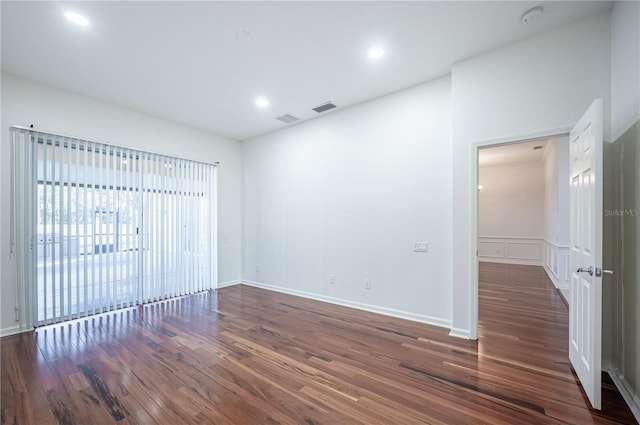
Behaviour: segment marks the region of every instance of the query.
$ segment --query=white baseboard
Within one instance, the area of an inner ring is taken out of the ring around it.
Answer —
[[[569,301],[569,297],[568,295],[569,291],[568,287],[561,286],[559,285],[557,277],[551,272],[546,264],[543,264],[543,267],[550,280],[551,280],[554,286],[558,291],[564,299],[564,300],[568,305]]]
[[[293,289],[247,280],[243,280],[242,284],[302,297],[361,310],[393,317],[445,328],[451,328],[451,321],[445,320],[438,318],[389,308],[371,305],[353,301],[321,295]]]
[[[216,289],[232,286],[239,284],[241,284],[241,281],[239,280],[232,280],[234,281],[230,281],[219,283],[217,284]]]
[[[465,339],[471,339],[469,330],[457,328],[452,328],[449,334],[449,336]]]
[[[31,331],[34,329],[32,328],[28,328],[21,326],[17,325],[17,326],[10,327],[8,328],[0,329],[0,337],[3,337],[17,334]]]
[[[560,289],[559,283],[557,278],[555,275],[549,268],[546,264],[543,264],[543,267],[547,275],[552,282],[554,286],[556,289]]]
[[[640,398],[638,394],[636,394],[631,386],[621,373],[619,369],[615,368],[611,368],[607,371],[610,376],[627,404],[632,412],[637,421],[640,423]]]

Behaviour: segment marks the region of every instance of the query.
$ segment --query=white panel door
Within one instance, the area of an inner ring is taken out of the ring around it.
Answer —
[[[570,133],[571,182],[570,187],[570,243],[571,283],[569,333],[569,349],[571,362],[593,407],[597,409],[601,409],[601,361],[602,279],[601,275],[602,255],[602,204],[603,124],[603,99],[597,99],[589,108]]]

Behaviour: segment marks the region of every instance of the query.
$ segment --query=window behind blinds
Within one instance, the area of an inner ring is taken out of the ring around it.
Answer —
[[[216,165],[209,164],[12,127],[13,178],[12,251],[16,256],[20,283],[25,282],[16,303],[23,306],[31,324],[41,325],[214,288],[216,284]]]

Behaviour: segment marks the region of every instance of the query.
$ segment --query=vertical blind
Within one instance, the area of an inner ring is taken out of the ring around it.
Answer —
[[[14,127],[11,131],[13,196],[11,253],[16,255],[19,289],[16,304],[22,307],[29,326],[46,324],[215,288],[217,276],[216,201],[216,165],[208,164]]]

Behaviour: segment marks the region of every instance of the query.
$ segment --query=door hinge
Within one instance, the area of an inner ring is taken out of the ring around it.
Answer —
[[[15,321],[18,322],[20,321],[20,308],[16,306],[15,309]]]

